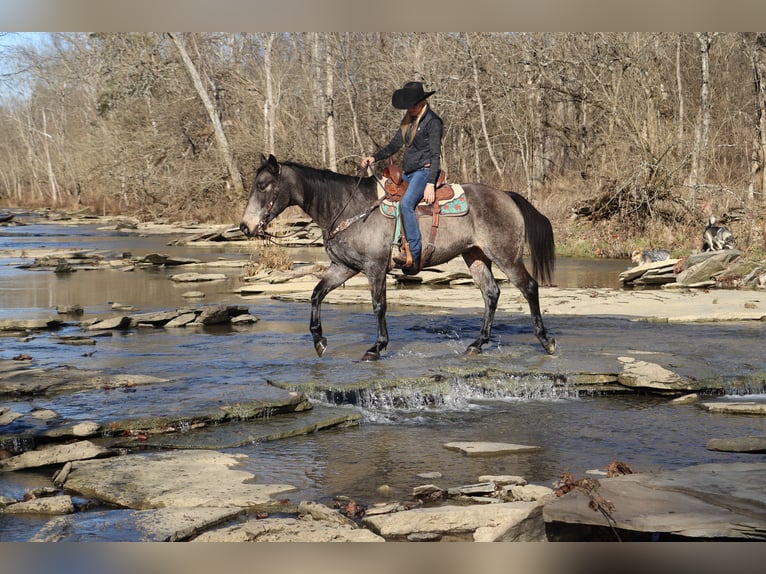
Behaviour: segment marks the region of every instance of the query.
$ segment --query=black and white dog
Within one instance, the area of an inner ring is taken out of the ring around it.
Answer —
[[[631,257],[632,262],[636,264],[637,266],[659,261],[663,261],[670,258],[670,254],[668,251],[659,249],[651,250],[643,250],[637,249],[632,252]]]
[[[734,249],[736,246],[736,241],[734,236],[728,228],[716,225],[716,217],[710,216],[708,224],[703,233],[703,240],[702,251],[715,251],[725,249]]]

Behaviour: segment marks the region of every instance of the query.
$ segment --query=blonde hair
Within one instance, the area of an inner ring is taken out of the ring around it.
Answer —
[[[418,115],[415,117],[406,112],[405,113],[400,125],[402,136],[405,146],[411,145],[416,135],[418,126],[428,108],[427,101],[422,107]],[[407,141],[407,135],[408,129],[410,133],[409,141]]]

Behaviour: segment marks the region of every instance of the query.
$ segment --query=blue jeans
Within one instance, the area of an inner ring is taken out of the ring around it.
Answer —
[[[418,261],[421,253],[422,241],[419,226],[415,212],[416,205],[423,199],[429,170],[426,168],[422,168],[408,174],[403,174],[402,179],[408,182],[408,186],[400,203],[400,207],[405,234],[412,254],[413,261]]]

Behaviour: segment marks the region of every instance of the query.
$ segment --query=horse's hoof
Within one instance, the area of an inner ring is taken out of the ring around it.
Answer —
[[[327,342],[325,338],[323,338],[315,342],[315,348],[316,352],[319,357],[322,357],[327,347]]]
[[[482,353],[482,352],[481,348],[471,345],[466,350],[464,354],[467,355],[478,355]]]
[[[556,343],[555,339],[550,339],[548,342],[543,345],[546,351],[549,355],[553,355],[555,353],[556,347]]]
[[[367,351],[362,358],[363,363],[364,362],[369,362],[376,361],[380,359],[380,354],[377,352],[371,351]]]

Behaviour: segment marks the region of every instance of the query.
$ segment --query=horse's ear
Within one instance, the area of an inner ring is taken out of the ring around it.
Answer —
[[[267,159],[266,156],[261,153],[260,156],[261,163],[261,167],[262,167],[267,163]]]
[[[276,158],[273,154],[270,154],[266,163],[268,163],[268,169],[274,173],[278,173],[279,171],[279,166],[278,162]]]

